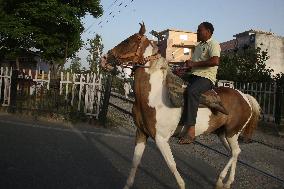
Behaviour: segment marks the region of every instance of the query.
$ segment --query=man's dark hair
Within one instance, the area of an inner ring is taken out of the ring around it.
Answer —
[[[214,28],[212,24],[208,22],[202,22],[204,23],[200,23],[207,29],[210,30],[211,34],[215,33],[214,32]]]

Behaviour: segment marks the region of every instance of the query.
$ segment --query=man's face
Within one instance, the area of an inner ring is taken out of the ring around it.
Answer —
[[[210,30],[205,28],[204,25],[200,24],[198,27],[197,34],[197,39],[198,43],[200,41],[204,42],[208,40],[211,36]]]

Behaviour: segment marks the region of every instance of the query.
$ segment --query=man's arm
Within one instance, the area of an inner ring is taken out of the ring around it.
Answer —
[[[214,56],[209,59],[210,60],[204,61],[194,62],[190,60],[186,61],[186,67],[192,68],[197,67],[211,67],[218,66],[219,64],[219,58],[218,56]]]

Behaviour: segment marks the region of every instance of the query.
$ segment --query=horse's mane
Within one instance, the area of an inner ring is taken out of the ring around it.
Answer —
[[[170,68],[167,60],[165,59],[167,58],[162,57],[162,56],[159,51],[159,46],[158,48],[157,42],[151,41],[150,42],[152,45],[153,49],[152,53],[155,54],[160,54],[160,58],[159,59],[154,61],[151,63],[151,67],[149,68],[149,72],[150,74],[155,72],[159,70],[162,70],[165,78],[167,74],[167,72],[168,72]],[[164,69],[161,69],[162,68]]]

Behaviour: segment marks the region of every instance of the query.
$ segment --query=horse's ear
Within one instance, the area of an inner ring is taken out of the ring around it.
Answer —
[[[146,31],[144,22],[141,23],[143,24],[139,23],[141,27],[140,28],[139,33],[140,35],[144,35]]]

